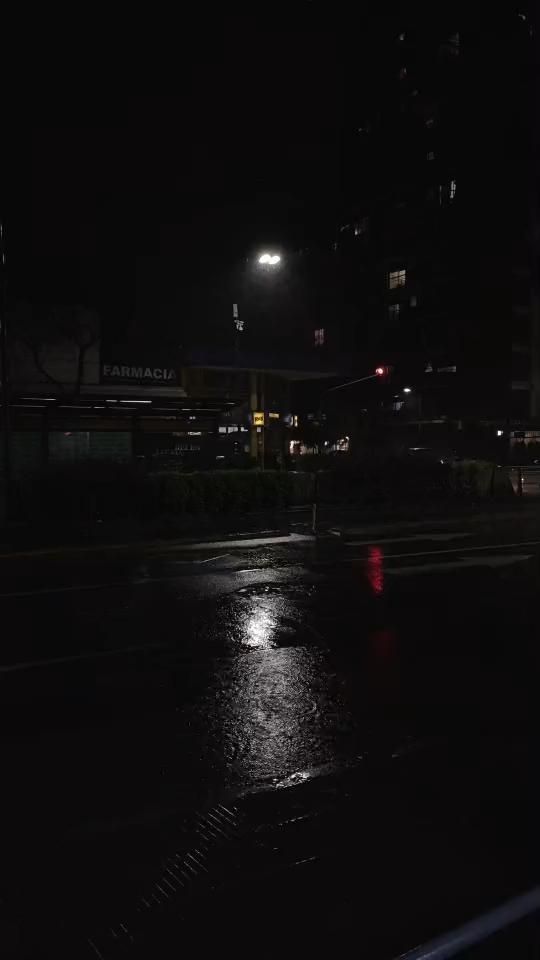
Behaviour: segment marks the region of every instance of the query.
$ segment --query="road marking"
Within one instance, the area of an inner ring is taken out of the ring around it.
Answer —
[[[51,666],[93,659],[101,659],[139,652],[153,650],[159,651],[170,648],[170,644],[145,644],[104,651],[96,651],[73,655],[68,655],[61,657],[18,662],[11,664],[0,665],[0,674],[18,672],[42,667]]]
[[[108,583],[98,583],[62,586],[57,587],[37,588],[31,590],[21,591],[16,591],[5,593],[0,593],[0,599],[22,598],[50,594],[56,594],[104,589],[111,588],[123,587],[139,583],[148,582],[144,580],[136,581],[126,581],[112,581]]]
[[[423,534],[419,534],[407,537],[397,537],[391,538],[371,539],[359,541],[349,541],[344,544],[349,547],[380,544],[381,545],[402,542],[426,541],[447,542],[456,539],[470,537],[472,534],[468,532],[457,532],[455,533]]]
[[[503,544],[491,544],[479,546],[465,546],[440,550],[421,551],[398,554],[390,554],[385,558],[386,560],[405,559],[426,556],[440,556],[452,554],[460,554],[490,550],[509,549],[523,547],[527,548],[540,545],[540,540],[532,540]],[[367,556],[358,556],[360,557],[347,558],[346,562],[357,561],[365,561]]]
[[[172,575],[160,577],[142,577],[102,583],[97,583],[59,586],[54,587],[40,588],[24,591],[15,591],[7,593],[0,593],[0,600],[21,598],[51,594],[73,593],[85,591],[108,589],[114,589],[145,585],[177,580],[181,579],[181,574],[172,574]]]
[[[229,553],[225,553],[220,555],[200,560],[196,560],[192,562],[199,564],[203,564],[211,562],[217,560],[222,559],[230,555]]]
[[[310,535],[292,533],[288,535],[273,537],[262,537],[249,539],[227,540],[179,545],[165,549],[172,549],[190,551],[205,549],[214,549],[238,547],[250,548],[251,547],[276,544],[291,544],[303,542],[314,542],[314,536]]]
[[[446,572],[450,570],[458,570],[475,567],[486,567],[495,568],[509,565],[531,559],[533,555],[499,555],[459,559],[438,563],[425,564],[385,569],[385,575],[398,576],[412,576],[432,572]]]

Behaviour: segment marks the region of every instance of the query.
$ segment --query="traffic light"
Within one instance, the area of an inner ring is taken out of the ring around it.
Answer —
[[[393,370],[393,367],[389,365],[380,365],[375,368],[375,375],[380,378],[389,378],[389,377]]]

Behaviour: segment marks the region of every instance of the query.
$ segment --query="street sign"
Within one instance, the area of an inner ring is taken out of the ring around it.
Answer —
[[[243,332],[244,326],[244,321],[239,318],[239,312],[237,303],[233,303],[232,307],[233,309],[233,318],[236,329],[239,332]]]
[[[253,411],[253,426],[261,427],[265,425],[265,415],[263,411]]]

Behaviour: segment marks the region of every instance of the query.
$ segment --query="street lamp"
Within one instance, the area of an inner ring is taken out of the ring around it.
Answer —
[[[413,390],[409,387],[404,387],[403,392],[403,393],[408,394],[410,394],[412,391]]]
[[[261,265],[275,266],[281,261],[281,257],[277,254],[273,254],[266,252],[260,255],[257,262]]]

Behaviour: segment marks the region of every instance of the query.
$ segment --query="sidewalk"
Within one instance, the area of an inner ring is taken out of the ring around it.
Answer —
[[[461,512],[457,511],[450,516],[442,511],[427,518],[386,518],[377,520],[373,519],[343,519],[342,521],[321,523],[319,531],[346,540],[360,536],[366,537],[391,532],[412,532],[425,530],[433,531],[439,528],[446,529],[471,524],[488,532],[500,524],[510,523],[514,525],[525,523],[534,525],[535,520],[540,525],[540,503],[535,505],[517,502],[511,506],[507,504],[492,508],[474,511],[470,509]]]
[[[292,543],[300,538],[313,539],[311,524],[311,505],[292,508],[274,516],[248,515],[242,517],[216,518],[213,529],[203,522],[197,531],[195,523],[183,536],[171,529],[170,534],[145,536],[140,527],[124,526],[111,529],[105,526],[78,531],[67,541],[47,537],[45,531],[19,530],[3,531],[3,543],[0,539],[0,560],[20,557],[66,555],[78,556],[91,553],[128,551],[133,553],[214,547],[220,548],[245,545],[258,546],[271,542]],[[534,504],[516,499],[513,503],[455,505],[451,504],[407,505],[391,512],[387,509],[378,513],[374,510],[350,506],[318,505],[317,538],[338,538],[346,540],[356,537],[380,536],[390,532],[408,532],[441,529],[472,524],[488,533],[497,525],[506,523],[534,525],[534,520],[540,521],[540,502]],[[413,511],[419,512],[417,517],[410,517]]]

